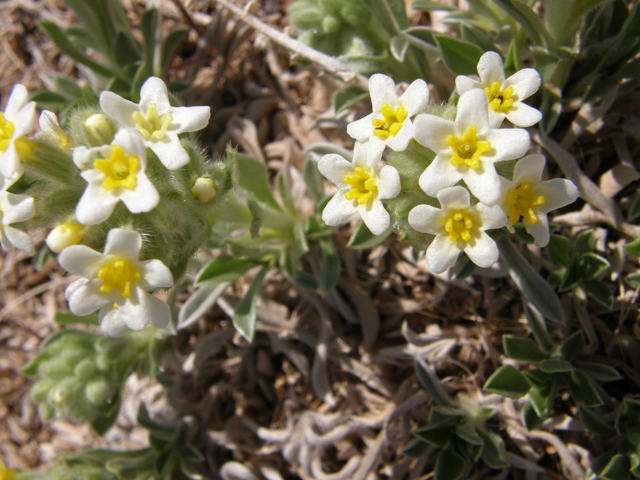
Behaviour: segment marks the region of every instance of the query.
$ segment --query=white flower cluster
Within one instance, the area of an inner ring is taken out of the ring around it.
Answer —
[[[416,81],[398,98],[393,81],[381,73],[372,76],[369,83],[373,113],[347,126],[347,133],[357,141],[352,162],[334,154],[325,155],[319,162],[319,171],[339,187],[338,191],[323,211],[323,220],[329,225],[336,226],[360,216],[372,233],[379,235],[390,226],[390,215],[380,200],[393,198],[401,192],[400,176],[392,166],[379,167],[385,147],[398,151],[405,150],[412,139],[433,151],[436,156],[419,178],[419,186],[427,195],[437,198],[441,208],[419,204],[409,212],[408,223],[415,230],[436,236],[427,250],[427,262],[432,272],[441,273],[453,265],[463,250],[476,265],[488,268],[499,259],[498,246],[485,231],[505,227],[512,231],[520,219],[538,246],[545,246],[549,240],[547,213],[575,201],[578,195],[576,186],[567,179],[542,180],[545,161],[542,155],[526,155],[530,145],[529,133],[522,128],[500,128],[505,118],[516,127],[529,127],[541,120],[541,113],[522,102],[538,90],[541,82],[539,74],[533,69],[523,69],[506,79],[500,54],[487,51],[477,64],[480,82],[464,76],[457,77],[456,84],[459,95],[455,122],[426,113],[429,96],[427,85],[421,80]],[[495,165],[498,161],[518,160],[511,181],[497,174]],[[462,180],[466,187],[456,186]],[[471,195],[479,201],[474,205]]]
[[[71,145],[54,112],[42,111],[39,123],[42,136],[69,153],[87,185],[75,209],[75,216],[53,229],[46,240],[50,249],[59,254],[59,264],[72,273],[84,277],[69,286],[66,293],[71,311],[77,315],[86,315],[100,308],[100,327],[111,336],[122,336],[128,328],[140,331],[150,323],[158,327],[165,327],[169,320],[168,305],[145,292],[152,289],[172,287],[173,280],[169,269],[159,260],[138,261],[142,240],[141,234],[131,230],[113,229],[108,232],[103,254],[77,244],[82,240],[84,226],[100,224],[109,218],[120,200],[131,213],[149,212],[159,204],[160,195],[146,173],[148,147],[167,169],[175,170],[189,163],[190,158],[177,135],[200,130],[207,125],[210,115],[210,107],[171,107],[166,85],[160,78],[151,77],[142,85],[140,104],[135,104],[111,92],[103,92],[99,99],[102,112],[88,118],[84,124],[92,139],[100,141],[98,132],[112,134],[112,128],[106,116],[121,125],[110,144],[91,148]],[[35,102],[28,102],[28,93],[24,86],[16,85],[0,118],[0,243],[5,250],[11,251],[14,247],[33,255],[33,243],[26,233],[9,225],[28,220],[35,215],[34,199],[25,195],[14,194],[7,191],[25,172],[20,160],[28,157],[34,144],[25,137],[33,131],[35,120]]]

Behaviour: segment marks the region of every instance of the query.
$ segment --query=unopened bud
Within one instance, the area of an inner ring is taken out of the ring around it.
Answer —
[[[100,113],[89,116],[85,121],[85,125],[92,139],[98,144],[107,144],[111,142],[110,137],[113,137],[113,129],[106,115]]]
[[[60,253],[65,248],[69,246],[78,244],[84,236],[82,232],[84,226],[74,221],[62,223],[55,227],[49,234],[46,239],[47,246],[55,253]]]
[[[194,196],[198,201],[202,203],[206,203],[216,197],[217,193],[215,188],[214,183],[210,178],[201,177],[196,180],[194,185],[192,188],[192,192]]]
[[[67,147],[69,143],[69,139],[64,131],[60,126],[57,117],[53,111],[43,110],[39,119],[39,125],[42,132],[43,132],[63,149]]]
[[[110,391],[109,387],[106,382],[102,380],[98,380],[91,383],[86,386],[85,391],[85,395],[89,401],[96,405],[100,405],[108,401],[110,396]]]

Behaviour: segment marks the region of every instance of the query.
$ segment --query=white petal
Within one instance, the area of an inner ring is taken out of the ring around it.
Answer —
[[[76,207],[75,214],[77,221],[84,225],[95,225],[101,223],[110,217],[116,205],[119,201],[118,197],[114,196],[105,190],[98,184],[90,183],[86,188]]]
[[[9,242],[16,248],[30,255],[34,255],[34,249],[33,242],[27,233],[12,227],[4,225],[4,234]]]
[[[149,300],[149,295],[140,288],[136,288],[131,292],[131,296],[122,303],[118,303],[118,309],[120,313],[120,317],[125,324],[132,330],[137,331],[143,330],[151,321],[151,306]]]
[[[109,231],[106,238],[106,242],[104,252],[105,255],[110,255],[123,256],[133,260],[137,261],[142,244],[142,237],[138,232],[131,230],[116,228]]]
[[[96,277],[101,263],[104,258],[103,254],[83,245],[75,245],[64,248],[57,258],[59,265],[70,273],[76,275],[89,279]]]
[[[347,134],[353,138],[358,142],[367,142],[372,135],[373,135],[374,129],[372,121],[381,115],[378,113],[373,113],[366,116],[347,125]]]
[[[395,197],[400,193],[401,189],[400,177],[398,171],[393,166],[387,165],[380,170],[378,185],[378,192],[377,199],[390,199]]]
[[[427,264],[430,270],[434,273],[441,273],[445,271],[449,268],[454,265],[461,251],[457,242],[452,242],[447,235],[438,235],[433,241],[427,249]]]
[[[59,128],[59,124],[58,119],[55,113],[47,110],[43,110],[40,115],[39,120],[39,126],[42,132],[48,132],[57,133],[57,128]]]
[[[357,210],[368,229],[375,235],[380,235],[390,226],[390,215],[380,200],[375,199],[365,205],[358,205]]]
[[[366,167],[370,168],[377,165],[381,157],[378,157],[373,165],[369,165],[370,160],[369,157],[371,142],[362,143],[356,142],[354,146],[352,157],[352,161],[353,167]],[[376,149],[376,153],[380,149]],[[370,162],[373,163],[373,158]]]
[[[398,98],[396,94],[394,81],[389,77],[383,74],[375,74],[369,78],[369,87],[372,104],[372,109],[374,113],[379,113],[381,110],[381,106],[385,103],[395,110]]]
[[[14,122],[14,129],[13,138],[16,139],[24,136],[30,133],[33,129],[36,116],[36,106],[35,102],[29,102],[19,110],[17,119]]]
[[[482,224],[480,227],[483,230],[497,229],[506,226],[508,222],[508,219],[500,206],[489,206],[482,203],[477,203],[474,208],[479,214]]]
[[[139,172],[136,176],[136,185],[135,189],[131,190],[125,188],[120,195],[120,198],[131,213],[147,212],[153,210],[159,202],[160,197],[155,187],[143,172]]]
[[[472,89],[479,88],[483,88],[481,83],[467,76],[461,75],[456,77],[455,83],[459,96]]]
[[[438,154],[426,170],[421,175],[419,179],[419,186],[426,194],[435,197],[442,189],[453,186],[462,179],[463,173],[457,168],[452,165],[449,160],[450,155],[447,156]]]
[[[69,309],[77,316],[84,316],[94,312],[99,309],[108,304],[113,304],[113,296],[102,294],[99,290],[100,284],[94,281],[90,281],[76,288],[69,294],[65,294],[69,305]]]
[[[489,127],[492,129],[499,129],[504,121],[506,117],[506,113],[497,112],[492,109],[489,109],[488,112]]]
[[[420,232],[425,233],[429,233],[434,235],[438,235],[442,234],[444,230],[443,223],[443,211],[430,205],[418,205],[409,212],[408,221],[411,227]]]
[[[437,153],[446,152],[450,152],[450,147],[446,142],[446,136],[456,134],[454,122],[449,121],[437,116],[426,114],[422,114],[417,116],[414,122],[414,137],[417,142]]]
[[[337,154],[326,154],[318,161],[318,168],[321,174],[339,187],[348,187],[344,180],[345,175],[352,175],[354,172],[354,165],[343,157]]]
[[[541,84],[541,77],[535,69],[529,68],[520,70],[506,80],[502,86],[502,90],[513,86],[515,96],[517,101],[522,101],[537,92]]]
[[[100,309],[99,316],[99,326],[104,333],[111,337],[116,338],[124,336],[128,329],[126,324],[122,321],[119,310],[113,308],[111,304]]]
[[[204,128],[208,125],[211,113],[209,106],[199,106],[195,107],[171,107],[171,113],[173,120],[170,127],[173,132],[174,133],[178,134],[186,132],[195,132]],[[176,130],[171,126],[177,125]]]
[[[103,91],[99,98],[100,106],[106,115],[114,119],[125,126],[135,128],[136,124],[133,118],[133,113],[141,111],[138,105],[117,95],[113,92]]]
[[[141,169],[144,170],[146,166],[146,151],[142,135],[135,129],[128,128],[118,130],[111,144],[119,146],[125,151],[136,156],[140,163]]]
[[[513,182],[516,186],[524,182],[528,181],[534,184],[540,182],[544,169],[546,160],[544,156],[540,154],[533,154],[525,157],[518,161],[514,168],[513,177]]]
[[[443,209],[454,208],[464,208],[470,206],[470,196],[468,190],[461,186],[455,186],[441,190],[437,195],[437,198]]]
[[[179,139],[175,134],[167,133],[164,139],[159,141],[147,141],[146,144],[158,157],[158,158],[165,167],[170,170],[175,170],[189,163],[190,159],[189,155],[182,145]]]
[[[347,200],[344,195],[348,192],[344,190],[339,190],[333,197],[325,207],[322,213],[322,218],[325,223],[330,226],[337,226],[350,221],[358,217],[357,207],[356,209],[357,202]]]
[[[505,81],[503,60],[497,52],[487,52],[481,56],[477,68],[479,74],[483,85],[489,86],[494,82],[498,82],[501,84]]]
[[[10,142],[6,150],[0,154],[0,174],[11,181],[15,181],[22,174],[24,169],[20,163],[15,147],[14,142]]]
[[[4,111],[4,115],[8,121],[15,122],[18,116],[19,110],[27,103],[28,99],[28,91],[24,86],[20,84],[16,84],[13,88],[8,100],[6,107]]]
[[[468,168],[463,178],[466,184],[469,188],[472,194],[482,202],[491,205],[497,203],[500,199],[502,195],[501,184],[498,176],[493,165],[482,163],[478,169],[474,169]]]
[[[34,216],[35,212],[34,199],[26,195],[19,195],[6,192],[6,196],[2,195],[2,223],[7,225],[28,220]]]
[[[519,158],[525,155],[530,146],[530,138],[527,131],[519,128],[511,128],[507,129],[493,129],[489,130],[485,133],[484,138],[491,143],[491,149],[487,154],[483,155],[483,160],[487,159],[492,162],[496,162],[515,159]]]
[[[536,212],[536,217],[538,218],[538,222],[533,225],[526,221],[523,221],[523,223],[527,232],[534,237],[535,242],[537,246],[542,247],[546,246],[548,244],[550,237],[547,215]]]
[[[171,272],[163,263],[163,262],[157,259],[141,262],[139,263],[144,269],[143,285],[142,283],[141,286],[145,291],[157,288],[169,288],[173,286],[173,278]]]
[[[465,252],[473,263],[482,268],[487,268],[496,263],[499,258],[499,252],[496,242],[488,235],[482,231],[479,237],[472,237],[464,249]]]
[[[541,112],[534,108],[521,102],[517,102],[510,108],[506,118],[513,124],[519,127],[529,127],[539,122],[542,118]]]
[[[402,127],[395,136],[389,137],[385,143],[391,149],[397,152],[401,152],[405,150],[408,146],[411,140],[414,136],[414,127],[409,117],[403,123]]]
[[[170,318],[170,310],[167,304],[163,301],[151,295],[147,294],[147,296],[151,309],[151,324],[158,328],[165,328],[169,324]]]
[[[84,146],[79,146],[73,149],[73,161],[77,167],[81,169],[85,168],[90,161],[94,153],[100,149],[98,148],[92,148],[90,149]]]
[[[374,168],[380,163],[386,144],[377,137],[374,136],[365,144],[367,148],[366,165],[369,168]],[[354,153],[353,159],[353,163],[355,164],[359,163],[355,154]]]
[[[398,99],[398,103],[403,106],[407,112],[409,117],[413,117],[414,115],[426,112],[429,100],[429,92],[428,87],[425,81],[421,79],[416,79]]]
[[[477,134],[481,135],[489,128],[488,115],[488,105],[486,93],[480,89],[472,89],[461,95],[458,104],[455,125],[457,136],[462,136],[466,131],[468,127],[473,126],[477,127]]]
[[[570,180],[558,178],[539,183],[533,189],[537,194],[545,196],[545,204],[533,208],[536,210],[546,213],[565,206],[574,202],[578,197],[578,191],[576,186]]]
[[[166,84],[159,78],[155,77],[150,77],[143,85],[140,92],[140,109],[145,116],[148,108],[148,106],[152,103],[156,105],[157,112],[159,116],[166,114],[171,112],[171,107],[168,96],[168,92]]]

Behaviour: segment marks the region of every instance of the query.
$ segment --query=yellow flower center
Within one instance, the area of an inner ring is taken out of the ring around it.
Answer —
[[[14,480],[16,477],[18,472],[16,470],[12,470],[8,469],[2,460],[0,460],[0,480]]]
[[[131,293],[131,284],[139,281],[141,277],[139,269],[136,265],[134,265],[127,259],[120,257],[113,256],[104,261],[98,272],[98,278],[104,281],[100,289],[101,293],[106,294],[110,292],[114,287],[117,288],[123,298],[128,298]]]
[[[357,200],[359,205],[365,205],[374,199],[377,195],[378,191],[376,178],[372,176],[370,168],[357,167],[353,175],[344,175],[344,182],[354,187],[344,196],[348,200]]]
[[[465,242],[470,240],[472,235],[473,221],[472,217],[467,211],[455,211],[448,214],[445,223],[445,229],[449,234],[450,241],[455,242],[461,237]]]
[[[375,127],[374,134],[375,135],[385,141],[389,137],[395,137],[402,127],[404,121],[407,119],[408,115],[405,108],[402,105],[394,110],[389,107],[385,102],[381,107],[381,112],[384,118],[385,119],[377,119],[372,121],[372,125]]]
[[[516,187],[516,188],[509,191],[506,201],[509,221],[512,224],[516,223],[521,217],[526,221],[532,225],[536,224],[538,220],[535,213],[531,207],[536,206],[543,205],[546,200],[545,196],[537,194],[531,191],[532,186],[531,182],[526,181]]]
[[[106,190],[110,190],[121,187],[133,190],[136,186],[136,175],[140,168],[140,164],[137,156],[128,154],[121,147],[116,145],[111,148],[109,158],[104,158],[96,159],[93,163],[93,167],[97,169],[105,175],[102,187]]]
[[[0,112],[0,152],[4,152],[8,147],[13,136],[15,128],[13,123],[7,120],[2,112]]]
[[[501,91],[501,86],[499,82],[493,82],[490,87],[484,89],[486,94],[489,105],[489,108],[497,112],[504,113],[508,112],[515,100],[511,98],[514,92],[513,87],[509,87]]]
[[[132,116],[137,128],[142,134],[145,140],[162,140],[165,136],[166,131],[173,120],[171,114],[167,113],[159,117],[157,111],[157,106],[152,102],[148,107],[146,113],[146,117],[139,112],[134,112]]]
[[[452,135],[448,135],[445,140],[452,150],[452,156],[450,160],[451,164],[456,167],[463,164],[473,169],[477,169],[480,165],[480,155],[491,149],[491,143],[487,141],[478,141],[476,136],[477,130],[475,126],[469,126],[461,138],[456,137]]]

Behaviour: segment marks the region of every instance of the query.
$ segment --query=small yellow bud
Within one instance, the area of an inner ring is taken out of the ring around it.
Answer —
[[[113,128],[108,120],[107,116],[101,113],[96,114],[92,115],[85,120],[85,125],[90,134],[92,138],[96,143],[100,144],[104,143],[103,138],[105,134],[113,137]]]
[[[60,253],[65,248],[69,246],[78,244],[84,236],[82,232],[84,226],[74,221],[62,223],[55,227],[49,234],[46,239],[47,246],[55,253]]]
[[[206,203],[216,197],[217,193],[215,188],[214,183],[210,178],[201,177],[196,180],[194,185],[192,188],[192,192],[194,196],[198,201],[202,203]]]

